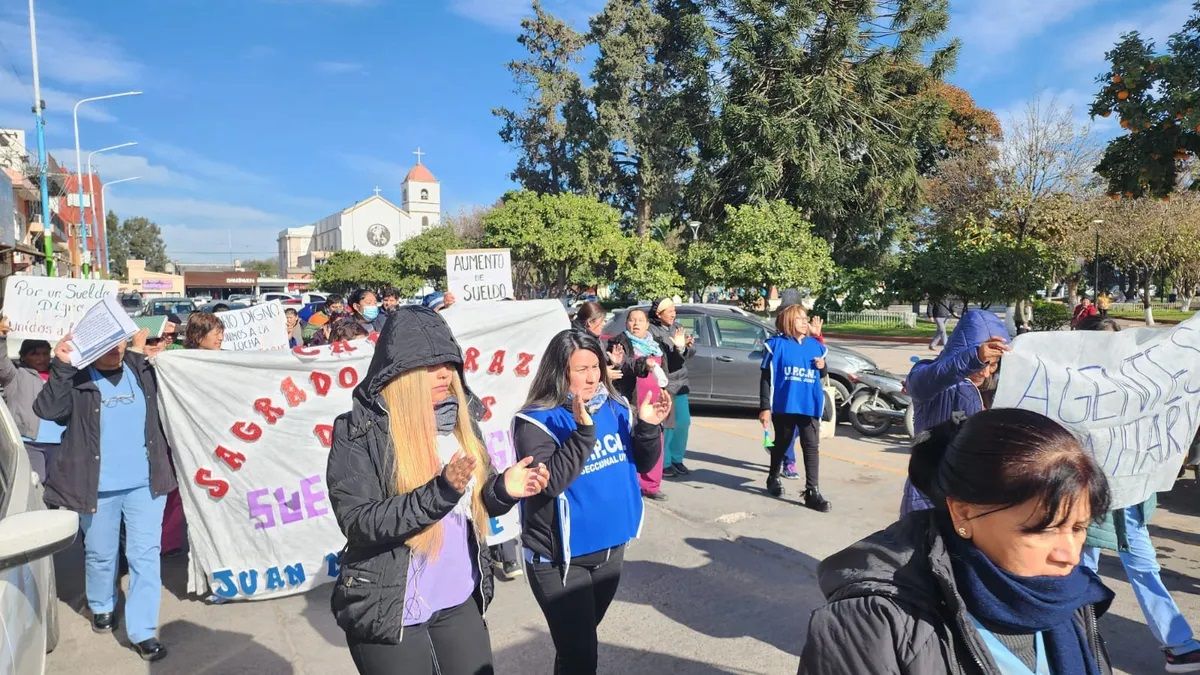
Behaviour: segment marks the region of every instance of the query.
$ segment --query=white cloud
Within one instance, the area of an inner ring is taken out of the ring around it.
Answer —
[[[61,15],[39,8],[37,12],[37,29],[41,77],[68,85],[83,86],[125,84],[138,80],[144,69],[141,64],[129,57],[111,37],[69,16]],[[23,6],[21,12],[11,12],[0,18],[0,40],[10,51],[28,55],[30,51],[28,18]]]
[[[1105,67],[1105,53],[1113,48],[1122,35],[1137,30],[1144,39],[1154,40],[1158,49],[1163,49],[1167,38],[1179,30],[1190,15],[1193,0],[1167,0],[1131,13],[1126,12],[1121,19],[1112,23],[1096,27],[1079,35],[1065,45],[1062,51],[1061,64],[1067,67],[1097,74]]]
[[[967,49],[992,56],[997,56],[1010,52],[1027,39],[1041,34],[1058,24],[1077,15],[1081,11],[1098,2],[1098,0],[976,0],[965,4],[966,8],[952,16],[950,32],[963,40]]]
[[[0,70],[0,104],[11,104],[22,105],[31,112],[33,97],[32,83],[17,78],[11,70]],[[43,84],[41,91],[41,96],[46,105],[45,112],[46,116],[71,116],[76,102],[84,97],[82,94],[66,92]],[[116,118],[107,112],[102,104],[90,104],[79,107],[79,118],[87,120],[108,123],[114,122]],[[29,117],[32,121],[32,111]]]
[[[198,180],[171,170],[165,165],[156,163],[144,156],[119,152],[111,152],[94,155],[92,166],[104,181],[109,181],[138,176],[143,184],[169,186],[185,189],[192,189],[199,185]],[[74,167],[74,148],[50,149],[51,154]],[[85,172],[87,155],[93,148],[82,148],[82,159],[85,163]]]
[[[519,32],[521,20],[532,15],[531,0],[452,0],[450,6],[451,11],[463,17],[503,31]],[[604,4],[604,0],[546,0],[543,4],[546,10],[578,29],[586,28],[588,20],[592,15],[600,11]]]
[[[362,63],[342,61],[323,61],[315,64],[315,68],[319,73],[333,75],[357,74],[365,72],[365,67]]]

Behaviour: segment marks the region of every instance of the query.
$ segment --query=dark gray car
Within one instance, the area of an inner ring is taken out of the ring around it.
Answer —
[[[761,366],[766,339],[776,334],[774,326],[763,319],[736,307],[716,304],[682,304],[677,307],[677,319],[688,332],[696,336],[696,354],[688,363],[690,390],[689,398],[692,402],[757,409]],[[842,414],[858,372],[878,368],[873,361],[859,352],[829,343],[826,362],[830,385],[836,392],[840,419],[845,418]],[[602,336],[607,339],[624,331],[627,308],[615,312],[603,330]]]

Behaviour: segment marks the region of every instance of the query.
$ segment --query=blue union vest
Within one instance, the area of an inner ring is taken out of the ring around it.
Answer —
[[[592,415],[596,431],[596,443],[579,476],[557,499],[557,511],[565,563],[569,564],[572,556],[580,556],[624,544],[639,535],[643,516],[643,508],[636,468],[632,459],[632,414],[625,404],[610,399]],[[577,428],[572,412],[564,406],[548,410],[526,410],[517,415],[546,431],[561,447]]]

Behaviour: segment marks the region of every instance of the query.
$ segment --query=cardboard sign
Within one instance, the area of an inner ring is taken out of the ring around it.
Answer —
[[[1170,490],[1200,424],[1200,315],[1170,329],[1128,329],[1118,333],[1082,331],[1029,333],[1018,337],[1003,361],[994,407],[1013,407],[1036,411],[1053,419],[1072,431],[1103,467],[1109,479],[1115,509],[1142,503],[1154,492]]]
[[[54,345],[80,320],[86,311],[106,296],[116,297],[119,285],[115,280],[96,280],[14,275],[6,279],[3,313],[9,320],[10,330],[8,341],[9,358],[17,358],[22,340],[27,339],[43,339]]]
[[[289,340],[284,311],[281,303],[277,300],[242,309],[215,313],[216,317],[221,320],[225,328],[224,338],[221,349],[237,351],[260,351],[285,350],[289,348]]]
[[[326,470],[335,417],[352,409],[352,390],[365,378],[378,334],[368,338],[321,347],[298,347],[289,351],[264,352],[181,350],[165,352],[156,357],[163,425],[174,454],[190,541],[189,593],[211,593],[230,600],[250,600],[291,595],[334,580],[338,574],[338,554],[345,542],[329,503]],[[511,431],[513,416],[523,404],[541,356],[551,337],[569,324],[558,301],[506,302],[503,314],[490,305],[456,306],[445,316],[463,350],[467,384],[487,407],[479,428],[494,466],[499,473],[516,461]],[[489,521],[488,544],[497,544],[519,536],[519,509]]]
[[[449,290],[454,293],[458,302],[466,303],[503,300],[514,298],[510,249],[472,249],[447,251],[447,274]]]

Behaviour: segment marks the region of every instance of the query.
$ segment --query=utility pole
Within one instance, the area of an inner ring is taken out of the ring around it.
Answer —
[[[34,94],[33,112],[35,116],[35,124],[37,143],[42,220],[43,224],[43,247],[47,276],[55,276],[53,240],[53,226],[49,201],[48,178],[48,159],[46,151],[44,128],[44,103],[41,98],[40,89],[39,63],[37,47],[35,11],[34,0],[29,0],[29,21],[32,58],[32,74]]]

